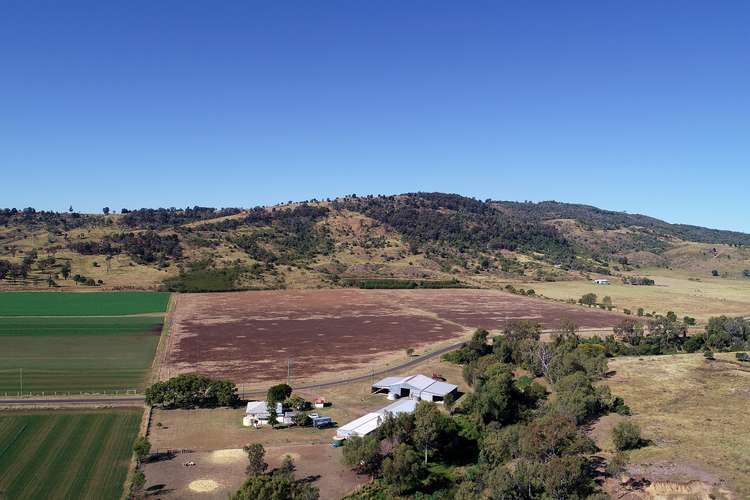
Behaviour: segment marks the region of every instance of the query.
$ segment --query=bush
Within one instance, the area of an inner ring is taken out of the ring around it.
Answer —
[[[612,432],[613,441],[615,446],[618,451],[622,451],[636,449],[642,446],[643,442],[641,436],[640,428],[635,424],[626,421],[616,424]]]
[[[704,352],[704,358],[707,360],[711,361],[715,360],[714,354],[712,351],[708,350],[707,350],[705,351]]]
[[[613,477],[618,475],[624,472],[627,468],[629,460],[629,456],[626,452],[618,451],[613,457],[607,464],[606,468],[606,472],[609,476]]]
[[[750,355],[747,354],[749,353],[744,352],[740,352],[735,354],[736,358],[736,359],[742,362],[750,362]]]

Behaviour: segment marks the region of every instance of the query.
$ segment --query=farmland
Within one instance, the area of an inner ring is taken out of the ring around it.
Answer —
[[[165,310],[169,297],[169,293],[147,292],[102,292],[80,293],[52,292],[5,292],[0,294],[0,316],[110,316],[155,313],[160,313]]]
[[[85,392],[120,391],[143,388],[159,341],[164,309],[168,295],[141,293],[89,293],[83,294],[47,293],[0,294],[0,301],[13,316],[0,317],[0,394],[15,395],[19,393]],[[14,315],[32,313],[36,315],[20,317]]]
[[[0,496],[15,499],[60,499],[67,498],[90,499],[117,498],[121,496],[131,454],[132,444],[138,431],[141,415],[141,410],[95,411],[0,413]]]
[[[307,380],[320,375],[357,371],[385,365],[396,356],[402,361],[405,348],[422,349],[460,340],[477,328],[500,329],[511,319],[525,319],[540,323],[546,328],[556,328],[563,319],[571,319],[580,326],[608,329],[620,319],[619,315],[574,306],[487,290],[401,290],[395,291],[346,289],[340,290],[244,292],[220,294],[195,294],[179,296],[165,365],[159,377],[164,378],[183,372],[195,371],[229,378],[237,382],[249,383],[286,378],[289,357],[293,359],[293,376]]]

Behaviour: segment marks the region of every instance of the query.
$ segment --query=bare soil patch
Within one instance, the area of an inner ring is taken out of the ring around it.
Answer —
[[[296,380],[307,380],[317,375],[349,372],[384,362],[388,357],[409,347],[417,349],[463,337],[480,327],[498,331],[510,320],[525,319],[538,322],[546,328],[554,328],[565,318],[575,321],[582,328],[609,328],[619,320],[620,315],[543,300],[518,296],[495,290],[374,290],[340,289],[336,290],[293,290],[179,295],[177,303],[166,362],[161,371],[162,378],[193,371],[228,378],[239,383],[279,380],[287,378],[287,359],[293,359],[293,374]]]

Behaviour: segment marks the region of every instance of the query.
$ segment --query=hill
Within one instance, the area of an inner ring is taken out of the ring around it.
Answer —
[[[259,288],[298,288],[350,286],[491,286],[512,281],[563,281],[596,275],[637,275],[642,268],[678,269],[709,275],[713,272],[728,279],[746,279],[750,265],[750,234],[673,224],[646,216],[609,211],[589,206],[555,202],[529,203],[473,199],[453,194],[433,193],[409,193],[391,196],[349,196],[331,200],[312,200],[269,207],[216,209],[206,207],[124,210],[119,214],[88,214],[45,212],[30,209],[0,209],[0,283],[3,288],[96,287],[111,289],[143,288],[194,291]]]

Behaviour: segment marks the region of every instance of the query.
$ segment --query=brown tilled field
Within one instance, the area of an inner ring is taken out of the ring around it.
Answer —
[[[403,351],[407,348],[423,349],[437,344],[457,341],[479,327],[499,331],[509,320],[526,319],[541,323],[546,328],[555,328],[566,317],[584,328],[609,328],[622,317],[617,314],[539,299],[524,297],[493,290],[456,289],[446,290],[375,290],[340,289],[336,290],[292,290],[178,295],[168,349],[160,373],[161,378],[192,371],[228,378],[241,384],[286,379],[287,360],[291,358],[295,382],[316,379],[322,375],[341,374],[380,368],[394,361],[394,355],[405,361]]]

